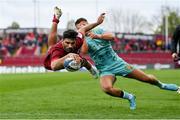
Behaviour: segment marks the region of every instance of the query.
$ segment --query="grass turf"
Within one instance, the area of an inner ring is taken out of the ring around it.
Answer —
[[[135,119],[142,119],[146,118],[149,119],[154,118],[159,119],[169,119],[167,118],[175,119],[180,118],[180,96],[176,92],[161,90],[154,86],[133,80],[121,77],[119,77],[115,85],[117,87],[127,91],[135,94],[137,98],[137,109],[133,111],[130,110],[128,101],[119,98],[115,98],[107,95],[102,92],[99,86],[99,80],[92,79],[92,78],[87,72],[59,73],[54,73],[32,74],[0,74],[0,119],[12,118],[17,119],[73,119],[101,119]],[[162,70],[158,71],[154,70],[147,70],[146,73],[151,73],[157,76],[162,82],[173,83],[180,85],[180,70]]]

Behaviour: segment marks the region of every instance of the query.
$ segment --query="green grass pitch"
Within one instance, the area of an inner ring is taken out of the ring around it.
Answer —
[[[140,82],[135,80],[119,77],[115,85],[117,87],[135,94],[137,99],[137,109],[133,111],[130,110],[128,101],[119,98],[115,98],[107,95],[102,92],[99,85],[99,80],[93,79],[89,73],[85,72],[81,72],[63,73],[58,72],[54,73],[30,74],[0,74],[0,119],[8,119],[13,118],[18,119],[22,118],[23,119],[86,119],[130,119],[142,119],[146,118],[149,119],[153,118],[158,119],[169,119],[167,118],[176,119],[180,118],[180,96],[175,92],[162,90],[154,86]],[[180,70],[147,70],[144,72],[153,74],[157,76],[161,81],[169,83],[175,83],[180,85]]]

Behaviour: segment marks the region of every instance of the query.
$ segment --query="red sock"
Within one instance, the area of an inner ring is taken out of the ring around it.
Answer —
[[[54,22],[58,24],[59,22],[59,21],[55,16],[54,14],[52,22]]]

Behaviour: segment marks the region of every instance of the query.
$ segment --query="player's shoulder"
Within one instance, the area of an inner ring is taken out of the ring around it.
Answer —
[[[62,42],[63,41],[58,41],[55,45],[51,46],[49,50],[52,51],[56,50],[60,50],[63,49]]]
[[[83,39],[83,34],[80,32],[78,32],[77,38]]]
[[[76,38],[76,44],[77,46],[81,46],[83,44],[84,38],[83,34],[80,32],[78,32],[78,34]]]

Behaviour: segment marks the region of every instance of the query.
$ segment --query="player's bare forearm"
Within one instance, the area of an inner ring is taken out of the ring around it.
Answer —
[[[95,34],[91,32],[91,33],[88,34],[90,38],[91,37],[92,39],[96,39],[109,40],[114,40],[114,35],[113,34],[108,32],[101,34]]]
[[[84,40],[83,44],[81,48],[81,53],[84,55],[88,53],[88,46],[85,40]]]
[[[100,39],[107,40],[114,40],[114,35],[111,33],[105,33],[100,35]]]
[[[64,69],[64,60],[67,58],[72,58],[76,60],[76,61],[80,61],[80,58],[78,54],[72,53],[71,53],[67,54],[67,55],[60,58],[52,61],[51,63],[51,67],[53,71]]]
[[[64,65],[63,65],[65,57],[63,58],[62,58],[55,60],[51,62],[51,67],[53,71],[60,70],[64,68]]]
[[[96,22],[94,23],[89,24],[84,27],[83,26],[80,30],[79,28],[79,32],[81,32],[84,36],[86,32],[94,28],[100,24]]]
[[[79,32],[80,32],[85,35],[86,32],[90,30],[99,25],[104,21],[105,13],[102,13],[98,18],[96,22],[94,23],[89,24],[85,26],[80,29],[79,28]]]

